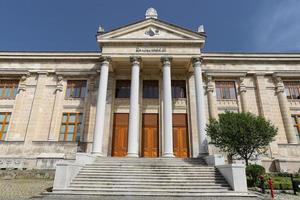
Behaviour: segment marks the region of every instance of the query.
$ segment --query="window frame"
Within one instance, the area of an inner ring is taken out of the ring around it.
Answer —
[[[184,79],[177,79],[179,80],[174,79],[176,80],[171,80],[171,87],[172,95],[172,99],[186,99],[187,97],[187,81]],[[184,94],[183,98],[182,96],[175,96],[175,92],[174,91],[176,86],[178,86],[176,87],[180,86],[180,84],[176,85],[173,84],[176,82],[179,82],[177,83],[181,82],[183,83],[184,81],[184,85],[181,86],[184,86]]]
[[[152,79],[150,80],[143,80],[143,98],[148,99],[159,99],[159,80]],[[145,82],[151,83],[147,86],[152,86],[153,89],[156,85],[157,87],[157,94],[155,94],[153,93],[155,92],[151,93],[155,95],[151,95],[150,92],[148,95],[144,95],[147,93],[145,93],[145,89],[147,89],[144,87],[148,85],[144,83],[147,83]],[[157,82],[157,86],[156,84]]]
[[[5,141],[5,139],[6,139],[9,127],[11,116],[12,113],[10,112],[0,112],[0,116],[2,114],[4,114],[4,118],[2,122],[1,120],[0,123],[2,126],[2,128],[0,130],[0,141]],[[7,130],[6,131],[4,139],[3,137],[4,131],[6,126],[7,126]],[[9,119],[7,122],[7,118],[9,115]]]
[[[296,127],[298,132],[298,134],[296,134],[298,137],[298,142],[300,142],[300,119],[297,118],[300,118],[300,114],[292,114],[291,116],[293,119],[292,118],[293,122],[293,127]]]
[[[215,83],[215,87],[216,97],[217,101],[228,100],[237,100],[237,96],[236,81],[234,80],[216,80]],[[226,89],[228,89],[227,93],[228,91],[229,98],[224,97],[226,96],[226,95],[224,91]],[[234,96],[231,96],[231,90],[232,88],[234,92]],[[218,89],[220,92],[220,97],[218,94]],[[232,84],[229,84],[230,83]]]
[[[115,88],[115,98],[122,99],[122,98],[124,99],[128,99],[130,98],[131,88],[131,80],[127,79],[118,79],[117,81],[116,79]],[[118,96],[120,95],[118,91],[119,88],[120,90],[120,87],[118,87],[123,85],[119,83],[123,83],[121,82],[128,84],[126,85],[127,87],[126,92],[128,92],[128,94],[122,96]]]
[[[78,141],[76,141],[76,139],[78,134],[77,127],[78,129],[78,124],[81,125],[80,134],[79,132],[81,138],[82,135],[81,135],[83,132],[83,113],[81,112],[63,112],[62,117],[60,130],[59,137],[59,141],[66,142],[73,142],[71,143],[80,142],[80,137]],[[72,138],[72,141],[67,140],[68,136],[68,133],[69,125],[74,125],[74,130]],[[70,122],[70,116],[73,114],[75,114],[75,118],[74,122]],[[61,129],[63,125],[65,126],[65,130],[64,133],[61,132]],[[65,123],[63,120],[65,115],[65,113],[67,117]],[[78,121],[79,115],[81,115],[81,122]],[[63,134],[63,140],[60,139],[60,138],[62,134]]]
[[[67,83],[65,97],[67,99],[82,99],[86,98],[88,90],[87,92],[87,89],[88,81],[85,79],[71,79],[67,80]],[[79,95],[78,98],[75,94],[75,88],[78,88],[79,90]],[[76,86],[76,83],[74,82],[81,82],[81,87],[73,87]],[[71,88],[71,90],[69,96],[68,95],[68,89]],[[82,91],[83,89],[81,88],[84,88],[84,92]],[[83,93],[83,97],[82,95]]]
[[[284,91],[287,98],[287,99],[296,100],[300,100],[300,81],[292,80],[285,80],[287,81],[283,81],[284,87]],[[292,94],[293,94],[292,91],[295,90],[295,88],[297,92],[298,90],[298,97],[296,98],[294,98]],[[289,96],[287,93],[288,90]]]
[[[0,88],[2,89],[2,93],[0,95],[0,99],[15,99],[17,95],[19,86],[19,82],[21,82],[17,79],[0,79]],[[10,90],[10,96],[6,96],[6,91],[9,90]],[[10,82],[12,83],[9,83]]]

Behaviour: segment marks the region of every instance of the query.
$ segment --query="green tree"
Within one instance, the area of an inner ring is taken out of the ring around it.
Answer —
[[[248,165],[249,159],[253,156],[260,154],[264,151],[271,141],[273,141],[277,133],[278,129],[274,127],[271,122],[260,116],[256,116],[250,113],[237,113],[225,111],[227,112],[220,114],[218,120],[211,119],[206,129],[207,130],[207,134],[211,139],[210,143],[218,147],[223,151],[228,153],[229,156],[236,156],[241,158],[245,160],[247,167]]]

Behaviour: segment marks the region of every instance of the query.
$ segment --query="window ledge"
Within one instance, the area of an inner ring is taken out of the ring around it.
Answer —
[[[14,98],[0,98],[0,100],[11,100],[12,101],[16,99]]]
[[[283,146],[300,146],[300,143],[296,144],[284,143],[278,143],[278,145]]]
[[[46,144],[49,143],[47,144],[51,143],[49,144],[54,143],[58,143],[72,145],[76,145],[77,147],[77,142],[67,141],[32,141],[32,143],[38,143],[43,144],[44,143]]]
[[[237,101],[237,99],[217,99],[217,101]]]
[[[65,100],[76,101],[81,100],[85,100],[85,97],[81,97],[83,98],[65,98]]]
[[[14,140],[16,141],[12,140],[0,140],[0,144],[7,143],[23,143],[26,141],[22,140]]]

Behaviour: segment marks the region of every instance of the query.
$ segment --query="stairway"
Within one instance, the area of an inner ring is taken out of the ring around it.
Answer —
[[[68,188],[64,190],[54,190],[52,194],[60,194],[105,196],[115,197],[119,200],[121,196],[127,199],[148,199],[159,199],[159,197],[166,197],[183,199],[183,197],[215,197],[212,199],[223,199],[227,197],[231,199],[240,199],[243,197],[247,199],[254,199],[247,193],[237,193],[233,191],[220,173],[213,167],[207,166],[203,160],[192,158],[186,159],[174,158],[170,159],[162,158],[97,158],[94,163],[85,165],[73,180]]]

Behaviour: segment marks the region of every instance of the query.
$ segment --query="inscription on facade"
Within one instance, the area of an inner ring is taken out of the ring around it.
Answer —
[[[166,52],[166,48],[164,47],[136,47],[136,52],[139,53],[162,53]]]

